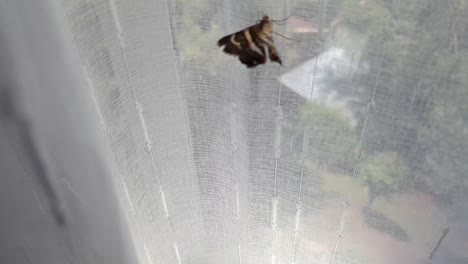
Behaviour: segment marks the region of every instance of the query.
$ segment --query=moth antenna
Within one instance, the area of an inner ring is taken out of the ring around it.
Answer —
[[[283,23],[293,17],[293,15],[292,15],[288,17],[283,19],[277,20],[270,20],[272,23],[279,24]]]
[[[308,17],[300,15],[292,15],[288,17],[280,20],[269,20],[272,22],[278,24],[280,24],[288,20],[293,17],[299,17],[307,20],[308,18]]]
[[[275,34],[285,39],[298,42],[302,42],[299,40],[293,39],[285,36],[279,33],[275,32],[272,32]]]

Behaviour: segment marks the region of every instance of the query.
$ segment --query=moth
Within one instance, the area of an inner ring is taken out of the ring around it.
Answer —
[[[245,64],[248,68],[252,68],[267,62],[267,56],[271,62],[276,62],[282,65],[282,62],[274,43],[273,36],[273,23],[276,20],[270,20],[268,16],[263,16],[262,20],[258,23],[235,33],[228,35],[220,39],[217,43],[219,47],[224,47],[223,52],[230,55],[237,56],[241,63]]]

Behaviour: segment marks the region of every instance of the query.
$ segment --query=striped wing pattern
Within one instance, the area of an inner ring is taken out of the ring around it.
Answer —
[[[218,42],[218,46],[223,47],[223,51],[228,54],[235,56],[238,56],[239,60],[249,68],[252,68],[267,62],[267,56],[272,62],[276,62],[281,65],[282,63],[275,46],[272,35],[272,24],[268,17],[269,16],[264,16],[262,20],[257,24],[221,38]]]

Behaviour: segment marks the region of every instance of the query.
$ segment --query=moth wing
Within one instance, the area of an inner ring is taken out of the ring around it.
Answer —
[[[280,63],[278,64],[282,65],[282,62],[278,52],[275,45],[272,34],[272,31],[268,30],[264,30],[264,31],[258,33],[258,38],[256,38],[257,45],[266,48],[268,52],[268,56],[270,60],[270,61]]]
[[[255,66],[266,63],[266,59],[265,52],[264,48],[256,46],[255,41],[249,40],[246,36],[250,36],[250,38],[254,39],[258,36],[254,35],[252,37],[252,32],[256,32],[252,29],[255,27],[258,27],[258,25],[254,25],[241,31],[225,36],[218,41],[218,46],[223,47],[223,52],[231,55],[238,56],[239,60],[249,68],[255,67]]]

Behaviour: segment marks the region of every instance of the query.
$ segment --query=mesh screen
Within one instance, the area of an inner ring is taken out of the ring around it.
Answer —
[[[468,131],[468,18],[468,3],[464,0],[346,0],[240,1],[189,0],[91,1],[61,1],[80,56],[84,77],[95,95],[97,110],[118,170],[122,196],[134,241],[141,263],[349,263],[468,263],[467,197]],[[223,54],[216,46],[217,39],[256,23],[265,13],[274,19],[290,18],[284,23],[273,27],[275,31],[292,39],[274,37],[285,66],[268,64],[247,70],[236,58]]]

